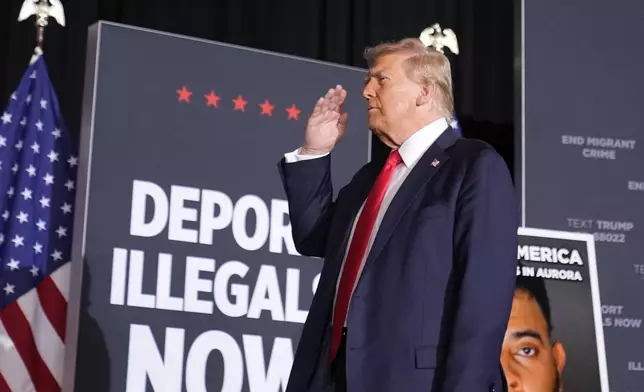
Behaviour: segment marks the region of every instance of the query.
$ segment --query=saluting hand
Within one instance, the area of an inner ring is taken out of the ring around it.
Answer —
[[[317,101],[307,123],[304,145],[300,149],[300,154],[308,154],[315,155],[327,153],[331,151],[344,134],[346,127],[348,113],[344,112],[343,105],[347,94],[345,89],[339,85],[334,88],[329,89],[327,93]]]

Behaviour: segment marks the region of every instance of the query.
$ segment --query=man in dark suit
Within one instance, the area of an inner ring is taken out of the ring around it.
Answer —
[[[380,45],[365,52],[369,70],[362,94],[368,102],[369,129],[393,150],[385,162],[370,162],[357,172],[349,184],[342,188],[334,202],[330,172],[330,153],[346,130],[347,114],[341,109],[347,93],[340,85],[330,90],[316,104],[308,121],[303,146],[285,156],[279,166],[289,203],[293,238],[300,254],[325,258],[319,283],[298,346],[289,381],[287,392],[347,391],[352,392],[480,392],[501,391],[505,384],[500,362],[501,348],[510,312],[516,280],[517,226],[515,194],[507,165],[491,147],[482,142],[460,138],[448,124],[453,112],[451,73],[447,57],[426,47],[417,39],[407,39],[396,43]]]

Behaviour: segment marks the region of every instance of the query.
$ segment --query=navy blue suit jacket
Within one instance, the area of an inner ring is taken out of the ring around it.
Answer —
[[[351,301],[347,319],[347,385],[350,392],[487,392],[504,390],[505,381],[500,363],[501,347],[509,316],[516,281],[517,213],[514,188],[506,163],[490,146],[480,141],[461,138],[449,127],[427,151],[410,173],[393,199],[384,217]],[[336,285],[352,224],[384,162],[370,162],[360,169],[334,200],[330,172],[331,154],[326,157],[292,163],[280,162],[279,167],[289,204],[293,238],[299,253],[325,259],[320,279],[296,352],[287,392],[326,392],[334,389],[331,369],[328,364],[332,310]]]

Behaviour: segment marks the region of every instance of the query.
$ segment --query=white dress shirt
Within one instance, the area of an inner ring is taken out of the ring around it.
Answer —
[[[396,193],[408,175],[419,160],[423,155],[442,133],[449,127],[446,118],[440,118],[417,131],[404,142],[399,148],[399,152],[402,158],[403,164],[398,165],[391,178],[389,184],[375,221],[367,246],[364,257],[361,263],[358,274],[358,278],[354,284],[352,295],[363,268],[385,213]],[[295,151],[285,154],[285,159],[287,163],[297,162],[303,160],[320,158],[329,154],[313,155],[305,155],[299,154],[299,148]],[[343,259],[342,268],[343,270],[346,258],[353,236],[356,224],[364,206],[364,202],[354,221],[351,231],[348,244]],[[336,285],[336,293],[342,272],[342,269]]]

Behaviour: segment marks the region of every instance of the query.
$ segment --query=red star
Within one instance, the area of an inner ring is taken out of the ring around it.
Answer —
[[[236,99],[232,100],[235,106],[234,109],[235,111],[239,110],[241,111],[245,111],[245,107],[248,102],[244,100],[242,96],[240,94]]]
[[[260,106],[262,109],[261,115],[265,115],[272,116],[272,111],[274,110],[275,106],[270,104],[271,103],[267,100],[265,100],[264,103],[257,105]]]
[[[219,101],[221,97],[217,96],[214,92],[215,91],[211,91],[210,94],[203,96],[207,99],[207,103],[206,106],[211,106],[218,107],[218,101]]]
[[[178,101],[181,102],[181,101],[190,102],[190,97],[192,94],[193,93],[189,91],[185,85],[180,90],[176,90],[176,91],[179,95]]]
[[[300,110],[293,104],[292,106],[286,109],[285,109],[288,113],[288,119],[291,120],[297,120],[300,118],[298,117],[301,112],[301,110]]]

